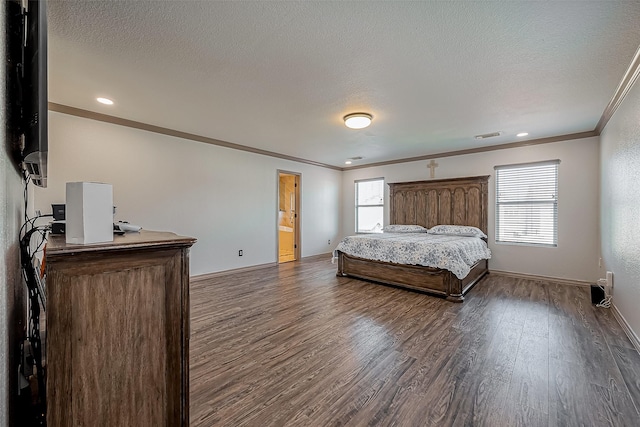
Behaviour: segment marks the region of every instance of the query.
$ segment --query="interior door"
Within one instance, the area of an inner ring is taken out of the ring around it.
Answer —
[[[294,261],[300,258],[299,226],[300,216],[299,208],[300,190],[299,182],[300,178],[300,174],[278,171],[278,222],[277,226],[278,242],[278,263]]]

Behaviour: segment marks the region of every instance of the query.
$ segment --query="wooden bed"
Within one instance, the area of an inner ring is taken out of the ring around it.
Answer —
[[[442,224],[467,225],[476,227],[487,233],[488,182],[489,176],[474,177],[395,183],[389,183],[390,191],[390,224],[417,224],[428,228]],[[448,270],[414,265],[406,265],[365,259],[348,255],[339,251],[337,276],[349,276],[422,291],[445,297],[449,301],[464,302],[464,296],[488,271],[488,260],[482,260],[475,264],[465,278],[459,279]]]

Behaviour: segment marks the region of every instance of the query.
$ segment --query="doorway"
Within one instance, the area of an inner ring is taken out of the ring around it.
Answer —
[[[300,258],[300,185],[301,175],[297,173],[282,171],[278,171],[278,209],[277,224],[278,246],[278,263],[294,261]]]

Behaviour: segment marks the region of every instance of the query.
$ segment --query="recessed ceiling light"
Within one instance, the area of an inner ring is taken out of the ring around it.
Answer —
[[[114,103],[111,99],[99,97],[95,99],[101,103],[107,105],[113,105]]]
[[[519,137],[523,137],[529,135],[527,132],[522,132],[520,133],[519,133],[515,136]]]
[[[348,160],[344,162],[346,163],[344,164],[348,165],[352,164],[352,161],[350,160]]]
[[[371,123],[372,119],[372,115],[367,113],[353,113],[343,117],[346,126],[352,129],[360,129],[368,127]]]

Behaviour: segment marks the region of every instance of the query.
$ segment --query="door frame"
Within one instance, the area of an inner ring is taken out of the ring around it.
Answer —
[[[275,230],[276,234],[276,263],[280,265],[279,256],[280,243],[279,230],[279,222],[278,218],[279,214],[280,176],[281,174],[295,176],[295,208],[294,231],[294,256],[296,261],[301,259],[301,197],[302,193],[301,189],[302,173],[279,169],[278,168],[276,175],[276,216],[275,220],[276,224]]]

